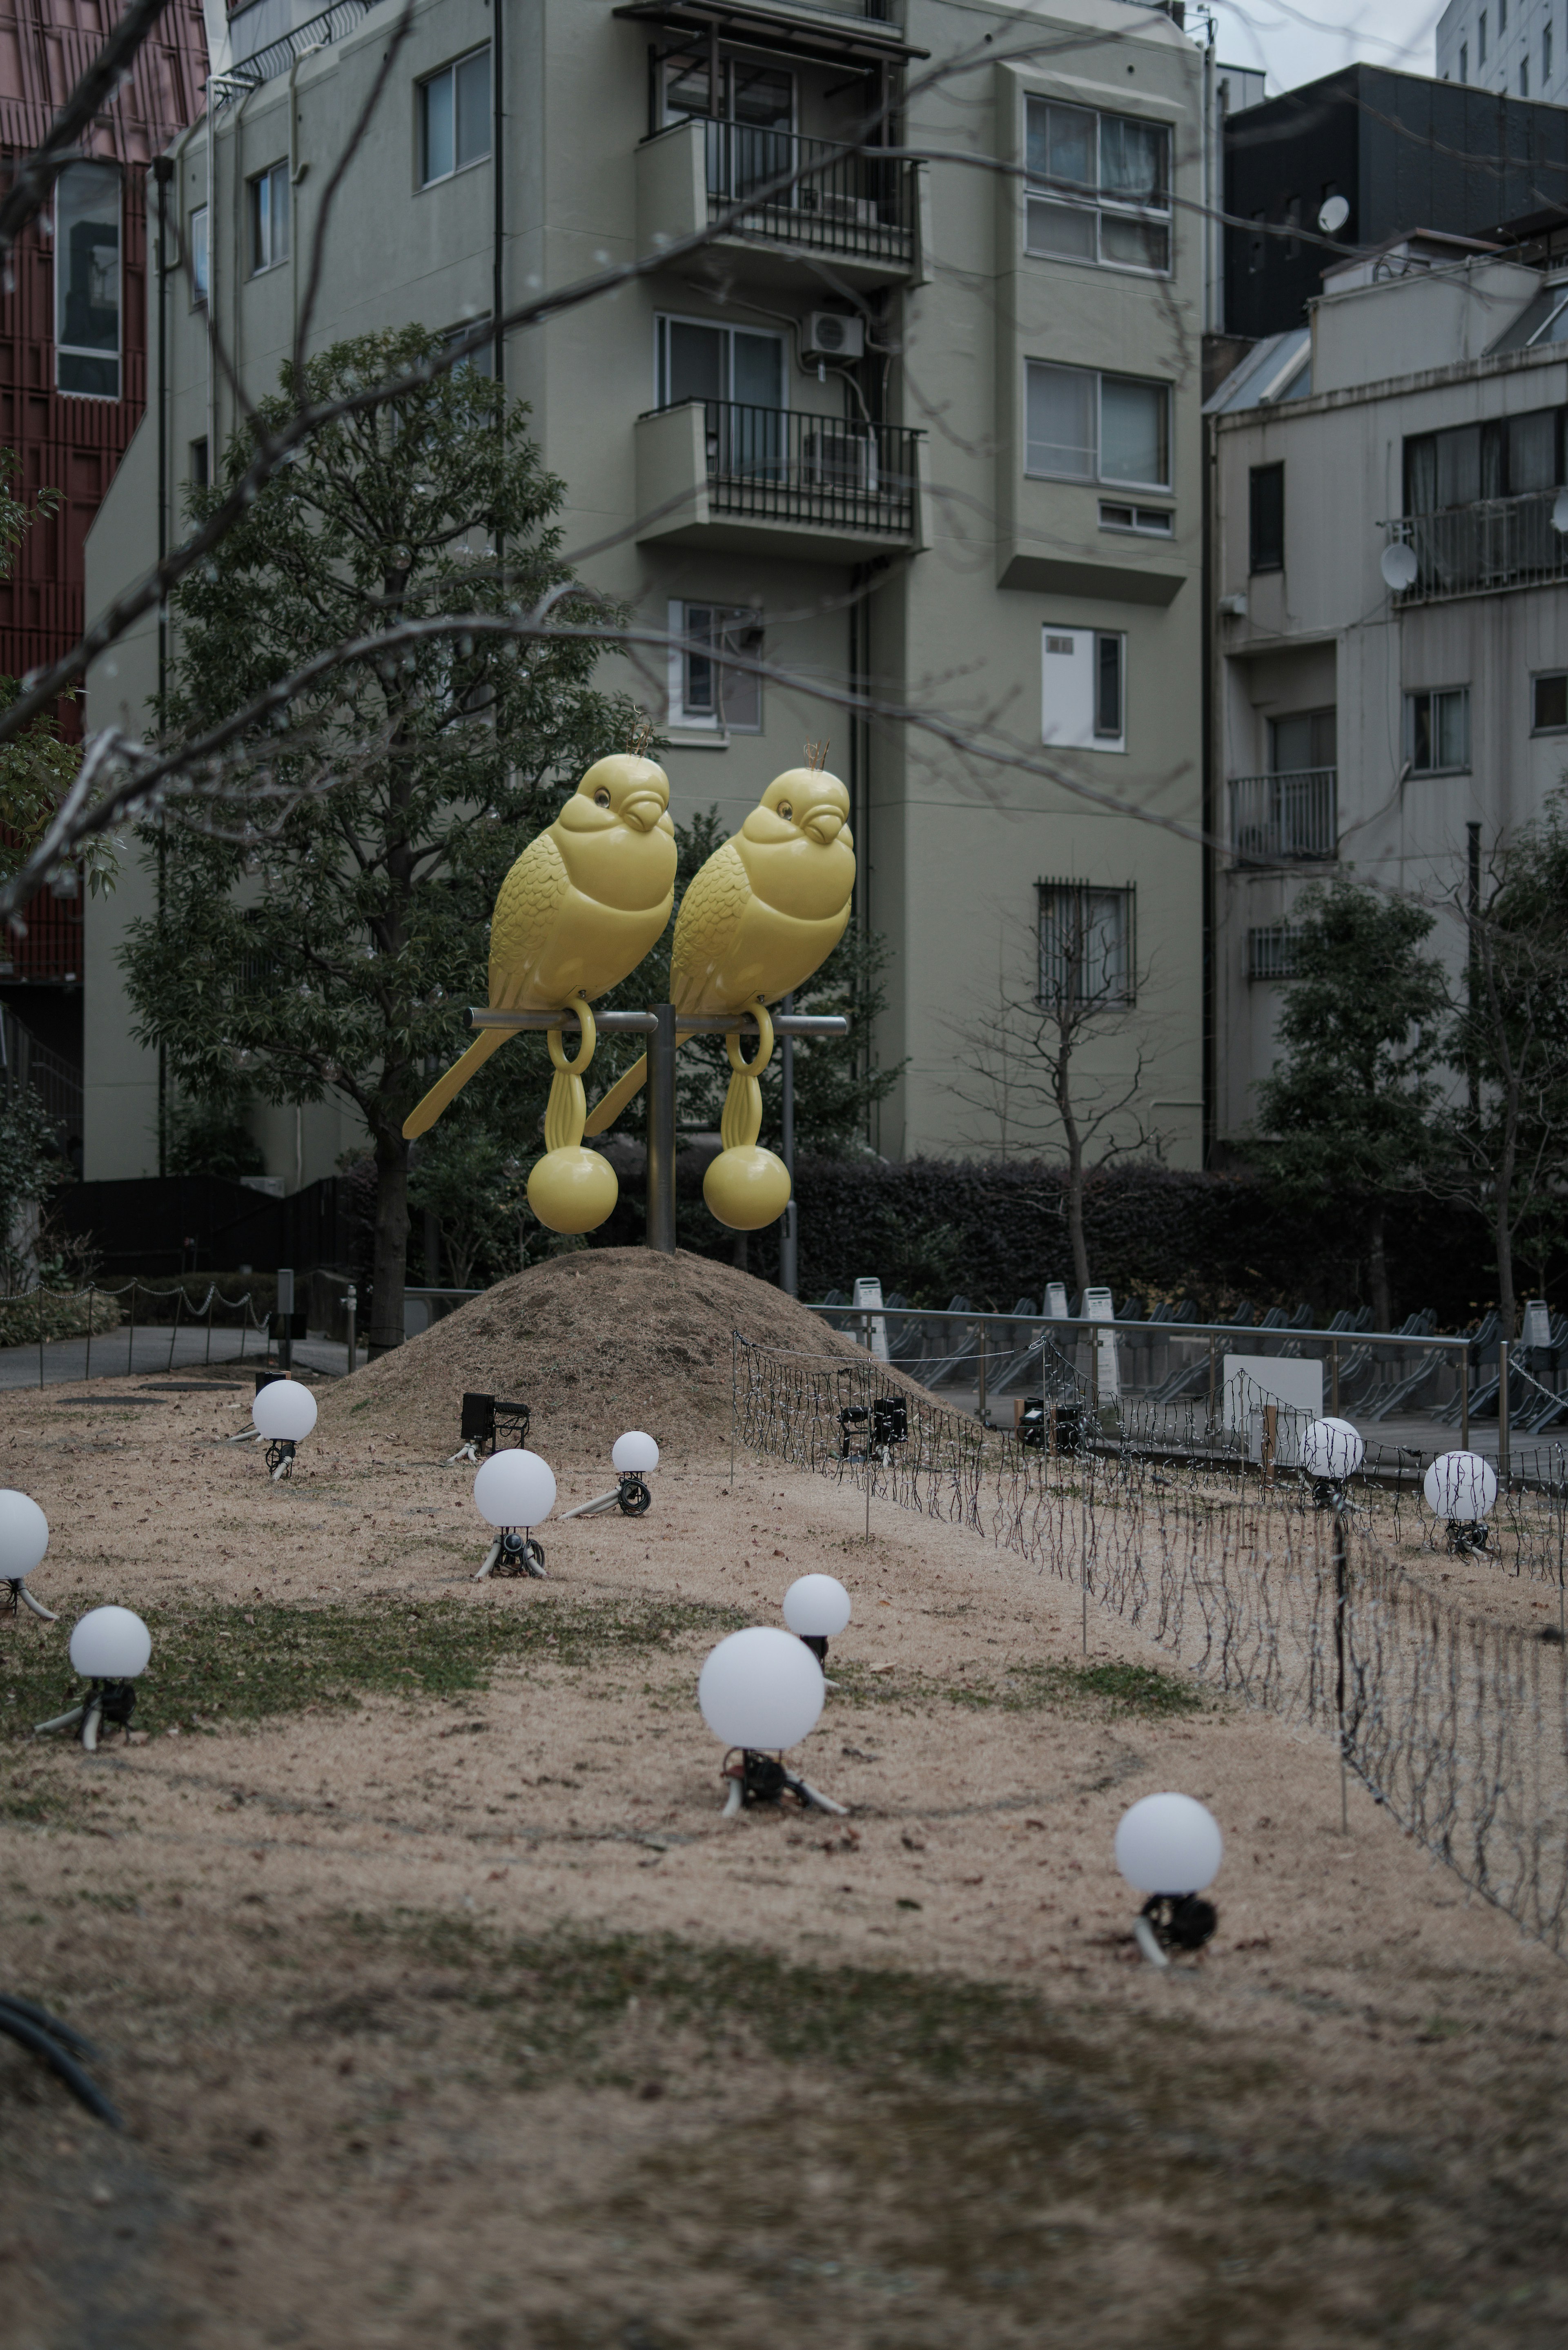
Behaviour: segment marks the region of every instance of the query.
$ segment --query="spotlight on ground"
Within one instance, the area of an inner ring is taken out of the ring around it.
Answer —
[[[253,1406],[253,1421],[259,1438],[266,1442],[266,1462],[274,1482],[292,1476],[297,1443],[308,1436],[316,1424],[318,1408],[311,1389],[290,1378],[274,1378],[258,1388]]]
[[[1134,1888],[1148,1897],[1134,1925],[1134,1935],[1147,1960],[1158,1968],[1168,1967],[1170,1950],[1196,1950],[1214,1934],[1219,1916],[1212,1904],[1199,1898],[1218,1873],[1223,1856],[1223,1840],[1217,1821],[1202,1804],[1180,1793],[1159,1793],[1143,1798],[1125,1812],[1115,1835],[1115,1858],[1119,1871]]]
[[[1461,1555],[1487,1550],[1489,1540],[1488,1517],[1498,1497],[1498,1477],[1490,1463],[1480,1454],[1455,1451],[1437,1458],[1426,1471],[1422,1489],[1429,1510],[1447,1521],[1447,1549],[1449,1555]]]
[[[466,1391],[462,1397],[459,1450],[447,1459],[446,1466],[463,1460],[477,1464],[482,1458],[494,1452],[504,1440],[511,1440],[520,1448],[526,1444],[531,1420],[531,1409],[525,1403],[503,1400],[492,1394]]]
[[[533,1538],[532,1528],[547,1518],[554,1507],[557,1487],[553,1471],[540,1456],[522,1447],[496,1451],[483,1462],[474,1479],[473,1498],[480,1513],[497,1533],[475,1580],[493,1575],[545,1577],[543,1547]]]
[[[88,1752],[96,1752],[100,1728],[106,1723],[118,1723],[128,1730],[136,1703],[135,1681],[144,1671],[151,1657],[151,1637],[142,1619],[129,1609],[109,1604],[91,1610],[76,1624],[69,1641],[69,1658],[73,1669],[91,1685],[84,1697],[64,1713],[36,1726],[35,1734],[78,1726],[81,1744]]]
[[[802,1805],[842,1815],[848,1809],[824,1795],[784,1765],[783,1752],[799,1743],[815,1726],[825,1700],[825,1678],[814,1656],[794,1634],[768,1627],[754,1627],[730,1635],[708,1655],[699,1679],[698,1700],[705,1722],[727,1750],[721,1774],[729,1782],[723,1816],[733,1816],[745,1806],[778,1802],[786,1793]]]
[[[11,1614],[16,1615],[23,1606],[44,1622],[57,1622],[58,1617],[45,1607],[27,1588],[27,1576],[40,1565],[48,1545],[49,1531],[46,1515],[36,1501],[16,1489],[0,1489],[0,1581],[9,1586]]]

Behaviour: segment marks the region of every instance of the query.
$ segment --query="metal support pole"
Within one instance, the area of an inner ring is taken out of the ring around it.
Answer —
[[[1340,1412],[1340,1351],[1338,1339],[1331,1340],[1331,1415],[1337,1417]]]
[[[655,1028],[649,1041],[648,1058],[648,1148],[646,1246],[673,1255],[676,1249],[674,1172],[676,1118],[676,1015],[673,1004],[664,1003],[653,1007]]]
[[[1500,1481],[1506,1479],[1510,1472],[1511,1436],[1510,1413],[1510,1366],[1511,1342],[1505,1338],[1499,1342],[1499,1430],[1498,1471]]]
[[[345,1301],[348,1351],[348,1375],[352,1376],[355,1370],[356,1341],[356,1324],[358,1299],[357,1287],[350,1284],[346,1290]]]
[[[781,1155],[791,1180],[791,1195],[780,1226],[780,1290],[788,1296],[798,1296],[798,1261],[796,1208],[794,1193],[794,1039],[786,1034],[781,1042]],[[783,1009],[786,1015],[793,1013],[794,999],[792,993],[784,997]]]
[[[1348,1835],[1347,1778],[1345,1752],[1345,1638],[1347,1598],[1347,1571],[1345,1520],[1343,1509],[1335,1508],[1334,1524],[1334,1546],[1335,1582],[1334,1633],[1336,1674],[1336,1706],[1338,1721],[1341,1794],[1342,1798],[1342,1832]]]
[[[986,1338],[983,1327],[980,1336],[977,1371],[978,1390],[977,1395],[977,1417],[982,1428],[988,1425],[988,1365]]]
[[[1468,1342],[1460,1353],[1461,1449],[1468,1451],[1469,1447],[1469,1349]]]
[[[1210,1337],[1209,1347],[1209,1387],[1208,1417],[1209,1428],[1210,1434],[1214,1429],[1217,1405],[1218,1374],[1218,1339]]]

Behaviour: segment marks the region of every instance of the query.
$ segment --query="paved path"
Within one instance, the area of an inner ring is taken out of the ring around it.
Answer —
[[[194,1327],[139,1326],[133,1334],[126,1323],[118,1330],[84,1338],[0,1348],[0,1391],[114,1377],[136,1377],[227,1364],[260,1368],[265,1366],[265,1342],[261,1333],[234,1329]],[[347,1346],[320,1338],[294,1342],[295,1366],[331,1377],[347,1374]]]

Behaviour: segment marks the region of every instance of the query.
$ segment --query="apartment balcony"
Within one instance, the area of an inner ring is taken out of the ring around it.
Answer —
[[[654,135],[637,150],[639,236],[642,251],[694,235],[742,206],[742,210],[717,244],[744,245],[763,276],[796,276],[807,262],[829,261],[849,282],[867,285],[909,276],[916,266],[918,196],[915,164],[817,140],[693,117]]]
[[[637,422],[637,488],[639,541],[694,545],[836,562],[861,562],[878,553],[910,550],[920,539],[919,432],[903,428],[732,403],[691,400],[642,415]]]
[[[1407,544],[1416,557],[1418,571],[1411,586],[1394,599],[1401,607],[1568,580],[1568,539],[1554,527],[1552,515],[1560,493],[1554,490],[1502,499],[1487,500],[1438,513],[1407,517],[1389,525],[1393,543]]]
[[[1230,852],[1236,866],[1257,867],[1334,860],[1337,856],[1337,813],[1336,768],[1324,767],[1230,779]]]

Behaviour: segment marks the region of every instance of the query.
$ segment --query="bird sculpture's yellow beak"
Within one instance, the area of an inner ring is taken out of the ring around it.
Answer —
[[[831,804],[825,804],[808,811],[803,821],[802,827],[808,837],[822,846],[830,845],[843,828],[846,820],[840,809]]]
[[[657,792],[640,791],[630,794],[623,805],[621,813],[625,820],[639,830],[645,833],[654,828],[665,812],[666,802]]]

